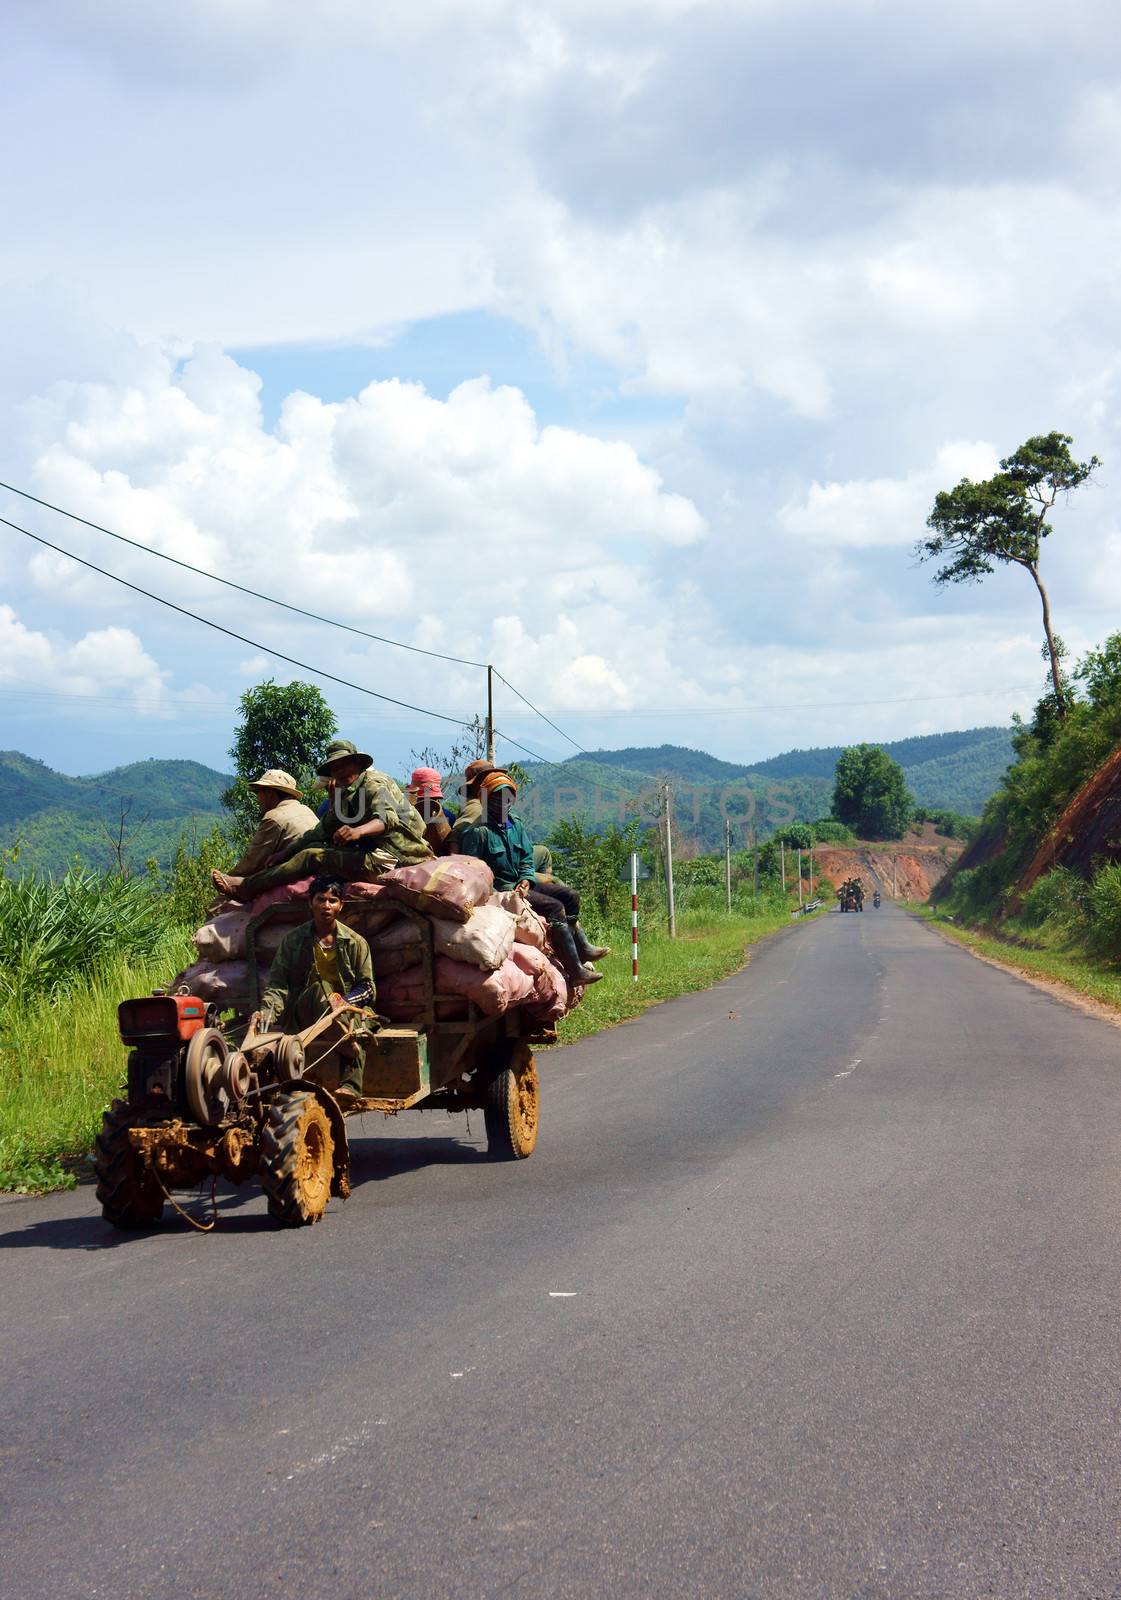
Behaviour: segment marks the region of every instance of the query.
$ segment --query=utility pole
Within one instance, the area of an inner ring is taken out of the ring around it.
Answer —
[[[787,887],[785,868],[785,851],[784,842],[780,839],[780,863],[783,893],[785,894]]]
[[[893,855],[893,898],[897,898],[897,857]]]
[[[802,909],[803,903],[802,854],[800,846],[797,851],[798,894],[799,896],[799,907]]]
[[[672,846],[671,796],[668,783],[662,785],[663,811],[665,826],[665,863],[667,896],[668,930],[670,939],[676,937],[675,897],[674,890]]]
[[[811,846],[809,850],[809,897],[811,901],[814,899],[813,885],[814,878],[813,873],[813,847]]]
[[[493,710],[493,667],[487,664],[487,706],[486,729],[486,759],[492,763],[495,759],[495,734]]]
[[[730,915],[732,908],[731,852],[731,821],[725,818],[725,871],[726,905],[727,911]]]
[[[757,841],[757,829],[753,822],[752,827],[752,844],[753,858],[752,862],[753,882],[753,915],[757,910],[757,905],[759,885],[759,875]]]

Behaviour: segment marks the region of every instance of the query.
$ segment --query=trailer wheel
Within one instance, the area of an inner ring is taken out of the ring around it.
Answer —
[[[523,1040],[513,1044],[506,1061],[490,1080],[484,1091],[484,1118],[490,1158],[494,1160],[524,1159],[531,1154],[536,1144],[539,1120],[539,1089],[533,1052]]]
[[[328,1115],[314,1094],[299,1090],[278,1096],[267,1107],[267,1119],[260,1138],[260,1179],[268,1199],[269,1214],[282,1226],[295,1227],[318,1222],[328,1206],[334,1172],[334,1144]]]
[[[102,1127],[95,1144],[96,1197],[101,1204],[103,1217],[116,1228],[127,1231],[153,1226],[161,1220],[164,1203],[163,1193],[127,1136],[134,1123],[134,1113],[125,1101],[117,1099],[103,1115]]]

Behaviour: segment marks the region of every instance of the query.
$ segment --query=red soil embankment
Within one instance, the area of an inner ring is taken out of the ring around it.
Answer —
[[[1096,860],[1116,861],[1121,858],[1121,750],[1120,746],[1075,794],[1056,823],[1044,837],[1030,863],[1017,882],[1015,894],[1008,903],[1006,914],[1016,914],[1023,898],[1039,878],[1056,866],[1063,866],[1087,878]]]
[[[949,870],[962,848],[961,841],[943,839],[924,829],[923,835],[910,834],[896,845],[857,843],[850,847],[819,846],[814,849],[815,877],[827,878],[834,889],[849,877],[861,878],[867,895],[878,889],[884,896],[910,900],[925,900]]]

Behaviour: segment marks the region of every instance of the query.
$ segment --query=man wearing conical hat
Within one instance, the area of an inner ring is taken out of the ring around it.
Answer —
[[[373,768],[371,755],[361,752],[348,740],[332,741],[317,772],[328,794],[327,806],[313,828],[303,835],[283,862],[248,875],[215,874],[215,884],[224,893],[246,902],[274,886],[326,872],[346,881],[374,877],[393,867],[431,857],[423,819],[390,776]]]
[[[270,769],[248,786],[255,793],[261,819],[241,856],[229,871],[232,876],[245,877],[264,869],[272,858],[285,858],[317,824],[316,815],[302,800],[299,788],[294,778],[283,769]],[[219,875],[216,871],[211,873],[216,885]]]

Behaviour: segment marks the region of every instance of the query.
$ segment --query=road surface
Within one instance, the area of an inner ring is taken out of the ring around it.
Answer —
[[[5,1597],[360,1600],[384,1596],[934,1597],[1120,1595],[1121,1033],[980,962],[890,906],[878,913],[825,916],[765,944],[739,976],[543,1059],[543,1135],[531,1161],[495,1166],[482,1159],[481,1126],[438,1115],[374,1123],[355,1149],[355,1196],[311,1230],[274,1232],[255,1188],[228,1195],[219,1232],[203,1237],[176,1223],[154,1234],[121,1237],[101,1224],[91,1190],[1,1205],[0,1591]]]

